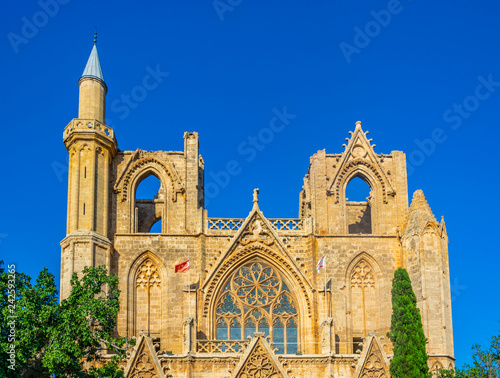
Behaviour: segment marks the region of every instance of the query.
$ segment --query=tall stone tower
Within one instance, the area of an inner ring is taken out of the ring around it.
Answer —
[[[96,39],[82,76],[79,80],[79,107],[78,118],[72,120],[66,127],[64,131],[64,142],[69,154],[69,175],[67,225],[67,237],[61,241],[62,252],[61,281],[61,298],[68,297],[70,288],[69,282],[73,272],[79,272],[86,266],[95,266],[105,264],[109,267],[109,262],[112,252],[112,244],[108,238],[110,193],[109,183],[111,167],[111,163],[117,152],[117,143],[112,129],[105,125],[105,100],[107,88],[102,72],[96,46]]]

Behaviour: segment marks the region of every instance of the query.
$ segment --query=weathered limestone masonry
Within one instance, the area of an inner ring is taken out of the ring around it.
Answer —
[[[402,266],[408,269],[422,315],[432,369],[454,366],[447,236],[444,221],[437,222],[421,190],[415,193],[410,207],[408,201],[405,155],[399,151],[378,155],[358,121],[341,154],[328,154],[323,150],[312,156],[300,196],[299,219],[268,219],[259,208],[257,189],[246,219],[210,218],[204,208],[204,162],[199,153],[198,133],[184,133],[184,151],[120,151],[112,128],[105,125],[105,96],[107,91],[95,45],[80,82],[79,118],[72,120],[64,130],[64,140],[69,156],[67,236],[61,243],[61,294],[63,298],[69,295],[71,274],[89,266],[103,265],[120,277],[121,303],[117,334],[137,338],[137,344],[123,364],[127,377],[389,377],[388,367],[393,347],[385,336],[390,327],[391,309],[391,283],[394,270]],[[352,202],[345,198],[346,186],[355,176],[363,179],[372,190],[364,202]],[[140,182],[153,174],[162,185],[154,199],[138,199],[135,192]],[[191,260],[189,273],[174,273],[174,265],[187,259]],[[324,254],[327,267],[318,273],[315,265]],[[161,233],[150,233],[151,227],[161,219]]]

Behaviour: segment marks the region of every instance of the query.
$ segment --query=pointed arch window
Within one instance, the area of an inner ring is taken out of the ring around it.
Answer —
[[[153,173],[151,171],[138,182],[135,193],[135,207],[134,211],[135,221],[135,228],[136,232],[145,233],[162,233],[162,220],[164,217],[164,193],[165,191],[161,182],[157,176]]]
[[[376,330],[378,327],[377,294],[375,277],[375,273],[371,265],[362,258],[356,265],[352,271],[350,280],[351,300],[353,327],[353,336],[358,337],[365,336],[370,332]]]
[[[140,331],[148,332],[146,333],[153,337],[160,337],[161,331],[161,279],[160,270],[151,258],[147,258],[140,266],[136,272],[135,285],[135,303],[134,307],[135,313],[135,335],[139,336]]]
[[[270,266],[260,261],[252,261],[239,268],[228,280],[217,302],[215,310],[216,339],[221,340],[242,340],[256,332],[263,332],[265,336],[270,336],[278,354],[290,354],[298,352],[298,309],[292,293],[278,272]]]
[[[347,227],[348,234],[372,234],[372,214],[371,205],[372,199],[371,188],[362,176],[358,175],[353,177],[347,184],[345,192],[346,197]]]

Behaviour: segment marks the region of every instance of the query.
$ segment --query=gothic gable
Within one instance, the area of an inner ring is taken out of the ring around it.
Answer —
[[[203,305],[203,313],[206,316],[213,300],[212,299],[223,283],[225,279],[234,269],[234,268],[251,259],[257,257],[267,261],[273,265],[277,265],[285,275],[290,278],[293,282],[303,294],[308,311],[308,315],[311,316],[312,304],[311,295],[314,289],[309,280],[297,266],[269,222],[264,216],[260,210],[256,201],[254,201],[254,207],[236,234],[231,241],[227,250],[219,260],[210,273],[202,286],[202,290],[205,294]]]
[[[376,146],[370,144],[371,140],[366,137],[367,132],[363,132],[361,126],[361,122],[358,121],[354,132],[349,132],[352,136],[347,146],[344,143],[345,150],[340,159],[336,173],[328,189],[328,193],[335,195],[335,203],[339,203],[345,185],[352,178],[357,175],[363,176],[373,190],[373,186],[376,185],[381,188],[381,193],[384,203],[387,203],[387,196],[396,194],[392,186],[380,164],[379,159],[373,149]]]
[[[354,376],[362,378],[390,378],[389,365],[389,361],[381,344],[380,339],[376,336],[370,336],[364,340],[364,346],[360,357],[358,363]]]
[[[262,335],[256,333],[251,343],[242,358],[232,377],[235,378],[251,378],[255,377],[268,378],[287,378],[288,376],[282,367],[277,358]]]
[[[125,370],[125,376],[129,378],[164,378],[164,374],[162,373],[161,366],[155,351],[151,338],[147,337],[141,336],[138,341],[136,346],[129,359],[129,362]]]

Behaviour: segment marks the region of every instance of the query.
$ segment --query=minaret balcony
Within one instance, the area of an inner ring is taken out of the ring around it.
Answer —
[[[92,135],[98,135],[104,138],[107,142],[117,146],[117,143],[113,129],[109,127],[95,119],[72,119],[69,123],[65,128],[63,134],[63,139],[66,144],[70,139],[75,137],[79,138]]]

